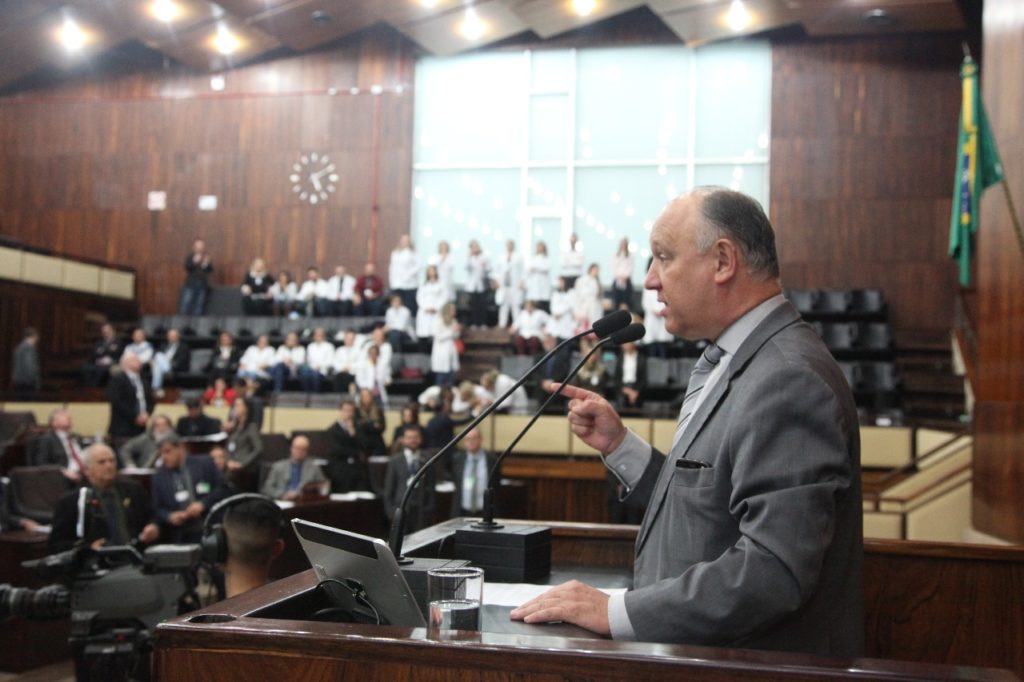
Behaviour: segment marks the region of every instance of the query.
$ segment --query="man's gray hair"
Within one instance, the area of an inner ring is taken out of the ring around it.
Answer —
[[[718,239],[727,238],[735,243],[751,273],[763,275],[766,279],[777,279],[780,273],[773,228],[760,203],[745,194],[724,187],[710,186],[695,189],[694,193],[701,196],[700,212],[703,217],[697,235],[697,250],[701,255],[705,254]]]
[[[84,467],[88,467],[92,456],[97,452],[104,451],[110,452],[114,457],[116,462],[117,456],[113,449],[107,444],[100,442],[95,442],[88,446],[84,451],[81,457],[82,463]]]

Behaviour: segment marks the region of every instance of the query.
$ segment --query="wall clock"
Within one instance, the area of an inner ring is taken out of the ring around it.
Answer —
[[[315,205],[328,199],[336,190],[336,184],[339,178],[336,172],[336,168],[327,155],[314,152],[309,154],[303,154],[298,161],[292,165],[289,177],[293,193],[297,194],[300,200]]]

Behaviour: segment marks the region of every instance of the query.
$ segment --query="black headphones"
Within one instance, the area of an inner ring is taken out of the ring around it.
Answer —
[[[276,514],[280,515],[281,511],[275,502],[266,496],[255,493],[240,493],[227,498],[215,504],[208,512],[203,525],[203,534],[200,543],[201,550],[200,557],[201,561],[208,564],[222,564],[227,561],[228,549],[227,539],[223,526],[223,518],[230,508],[247,501],[261,501],[271,506]],[[284,521],[282,516],[281,525],[277,531],[280,537]],[[218,524],[212,523],[219,513],[220,517]]]

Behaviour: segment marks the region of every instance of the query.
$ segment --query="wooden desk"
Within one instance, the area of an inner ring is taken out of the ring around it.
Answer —
[[[478,633],[435,634],[425,629],[345,625],[257,618],[246,615],[311,587],[316,580],[309,570],[158,626],[156,634],[155,672],[160,680],[336,679],[473,680],[639,679],[754,680],[803,679],[956,679],[1001,680],[1017,679],[1010,671],[964,667],[975,663],[966,652],[956,666],[935,663],[873,659],[836,659],[771,652],[553,637],[537,626],[537,636]],[[928,582],[933,560],[940,561],[937,578],[929,583],[933,600],[943,599],[945,590],[968,577],[986,582],[992,570],[1007,571],[1019,589],[1024,550],[966,549],[924,546],[920,543],[870,543],[867,553],[868,576],[889,581],[909,562],[915,565],[915,580]],[[553,561],[560,566],[628,566],[637,527],[553,523]],[[884,633],[906,632],[905,626],[918,623],[913,613],[908,621],[906,608],[920,608],[921,604],[883,596],[903,589],[897,583],[868,587],[868,634],[878,639]],[[958,604],[965,617],[953,623],[932,623],[917,632],[924,637],[941,637],[944,630],[958,633],[957,653],[977,645],[994,621],[983,613],[974,613],[973,627],[965,620],[973,609],[988,610],[989,604],[958,603],[962,592],[954,588],[949,603]],[[409,537],[405,547],[410,553],[434,551],[455,521],[421,531]],[[977,652],[988,665],[1011,665],[1019,654],[1019,638],[1014,652],[998,644]],[[897,652],[899,656],[924,653],[926,648],[908,647]],[[943,565],[949,555],[961,568],[953,572]],[[1002,601],[1022,599],[1018,596],[1001,595]],[[931,620],[936,612],[918,614]]]

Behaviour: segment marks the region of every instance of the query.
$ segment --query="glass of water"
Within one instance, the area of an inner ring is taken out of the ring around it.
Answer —
[[[475,631],[480,629],[480,616],[484,577],[483,569],[474,567],[461,567],[459,568],[436,568],[428,571],[429,626],[433,629],[448,630],[471,630]]]

